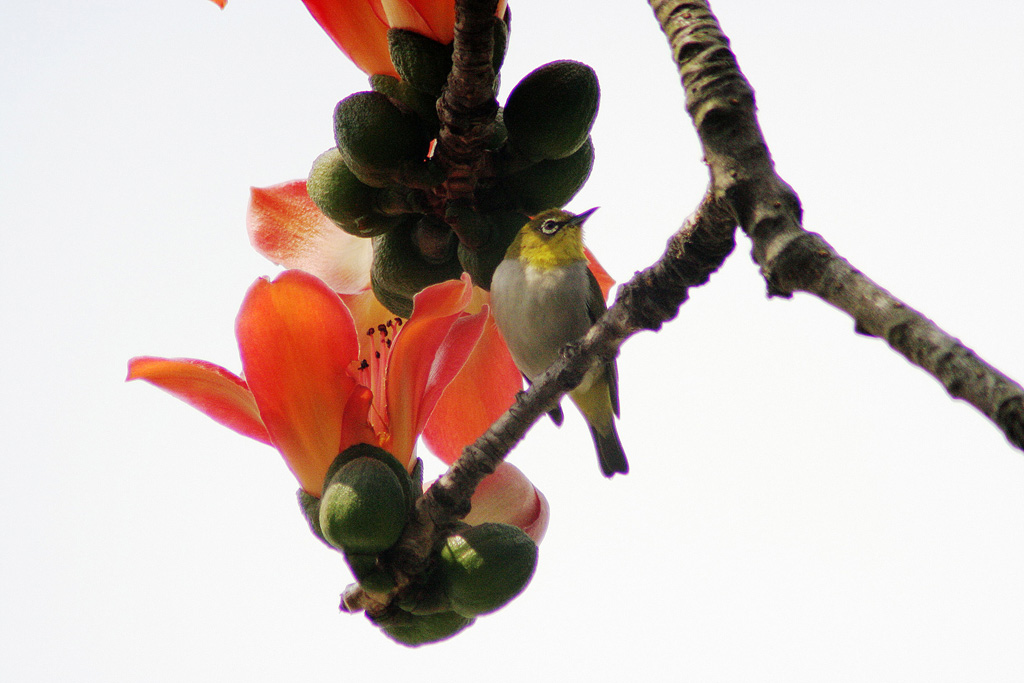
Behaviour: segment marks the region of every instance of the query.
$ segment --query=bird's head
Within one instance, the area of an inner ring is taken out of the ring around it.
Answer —
[[[586,260],[582,237],[582,226],[586,219],[598,209],[595,207],[579,214],[575,214],[561,209],[548,209],[538,214],[525,224],[507,251],[506,258],[516,258],[540,269],[559,267]]]

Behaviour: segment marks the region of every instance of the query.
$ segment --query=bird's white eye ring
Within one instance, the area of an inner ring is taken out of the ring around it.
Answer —
[[[561,226],[556,220],[552,219],[547,219],[542,222],[541,227],[541,232],[547,235],[551,235],[555,233],[559,230]]]

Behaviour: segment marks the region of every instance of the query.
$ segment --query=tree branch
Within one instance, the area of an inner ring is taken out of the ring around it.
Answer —
[[[579,342],[567,346],[560,357],[479,440],[465,448],[459,460],[421,496],[400,541],[384,558],[395,574],[397,588],[385,595],[372,595],[355,585],[343,596],[345,609],[379,614],[386,610],[392,598],[429,565],[431,550],[448,529],[469,512],[469,500],[480,481],[490,474],[553,402],[575,387],[593,364],[614,358],[625,339],[641,329],[655,330],[676,315],[691,287],[705,284],[734,248],[734,228],[738,223],[752,240],[754,260],[760,265],[770,295],[790,297],[795,290],[812,293],[854,317],[858,333],[885,338],[893,348],[937,378],[954,397],[965,399],[997,423],[1014,445],[1024,449],[1024,390],[920,314],[893,297],[842,259],[820,236],[802,229],[800,200],[794,190],[777,175],[755,116],[754,92],[740,71],[726,39],[706,2],[677,0],[649,0],[669,41],[686,93],[686,107],[695,125],[711,175],[711,186],[697,210],[671,238],[663,257],[620,288],[615,303]],[[457,8],[475,4],[473,0],[459,0]],[[459,182],[451,183],[452,192],[462,191]]]
[[[775,173],[773,163],[756,118],[754,92],[740,71],[728,42],[706,1],[649,0],[668,41],[684,86],[687,109],[697,130],[711,174],[713,192],[731,206],[744,232],[753,240],[753,257],[760,266],[770,295],[789,297],[796,291],[810,292],[854,318],[856,332],[885,339],[894,350],[938,379],[951,396],[965,400],[989,417],[1015,446],[1024,450],[1024,388],[982,360],[919,312],[907,306],[849,264],[819,235],[802,228],[800,200],[794,190]]]
[[[477,180],[487,161],[483,146],[492,133],[498,107],[494,89],[495,76],[492,59],[494,44],[494,17],[498,0],[455,0],[455,33],[452,69],[445,89],[437,104],[441,126],[436,154],[446,179],[441,188],[441,194],[446,200],[471,199]]]

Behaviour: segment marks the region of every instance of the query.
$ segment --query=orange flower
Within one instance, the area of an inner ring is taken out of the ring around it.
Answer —
[[[277,448],[305,491],[319,497],[327,469],[339,452],[359,442],[382,446],[411,470],[417,436],[426,431],[441,435],[441,456],[450,461],[457,457],[461,435],[482,433],[497,416],[479,410],[478,402],[506,407],[511,403],[510,388],[465,378],[455,382],[474,355],[469,374],[484,355],[494,352],[490,342],[479,343],[488,325],[488,310],[466,313],[473,295],[468,280],[444,282],[426,289],[415,297],[413,316],[407,321],[392,316],[367,292],[342,297],[309,273],[289,269],[272,281],[258,279],[247,293],[235,324],[243,370],[242,377],[214,364],[199,360],[140,357],[130,360],[128,379],[143,379],[175,395],[230,428]],[[539,540],[547,524],[547,501],[517,469],[505,465],[473,501],[489,519],[516,524]],[[493,394],[485,398],[447,390],[453,385]],[[436,406],[446,403],[447,407],[434,415]]]
[[[305,180],[295,180],[264,188],[252,188],[247,223],[250,240],[255,249],[275,264],[311,272],[341,294],[350,310],[359,311],[376,326],[391,316],[370,293],[371,240],[353,236],[340,229],[318,209],[307,194]],[[522,379],[490,314],[479,339],[463,369],[454,379],[433,410],[438,417],[427,425],[423,434],[424,440],[433,452],[448,463],[454,462],[464,446],[479,437],[508,407],[522,386]],[[614,281],[588,250],[590,266],[606,298]],[[489,302],[489,293],[475,287],[466,312],[476,313]]]

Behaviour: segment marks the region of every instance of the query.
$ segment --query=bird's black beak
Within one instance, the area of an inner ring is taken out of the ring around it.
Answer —
[[[599,207],[595,207],[576,215],[567,222],[567,225],[571,225],[580,226],[585,222],[588,217],[598,210]]]

